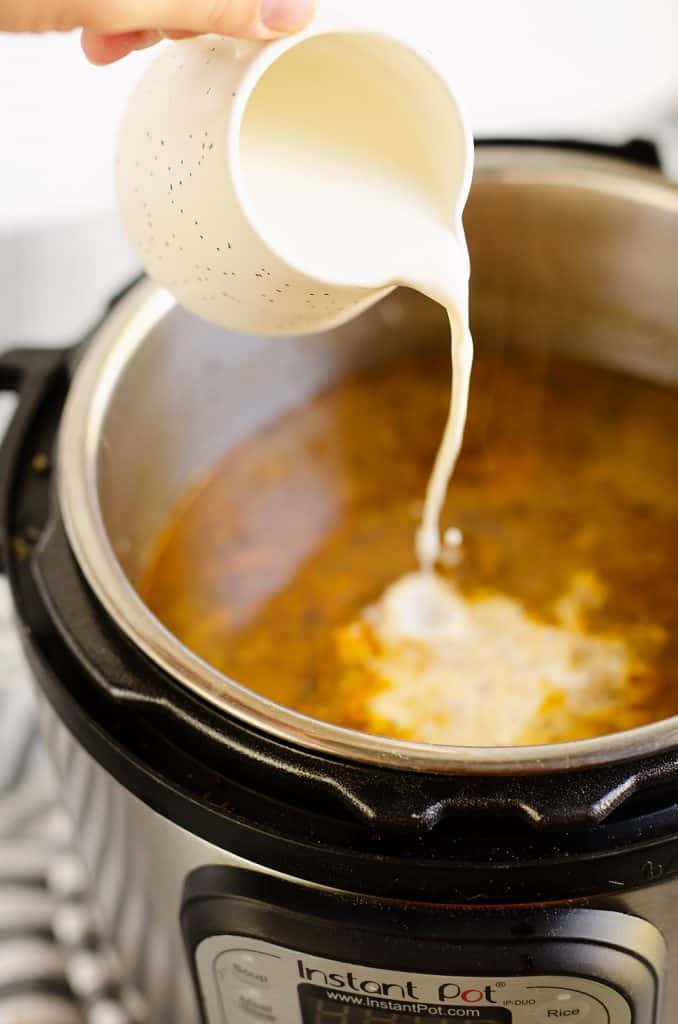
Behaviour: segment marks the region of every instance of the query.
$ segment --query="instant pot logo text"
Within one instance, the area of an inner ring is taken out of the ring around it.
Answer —
[[[398,983],[382,981],[372,978],[356,975],[353,971],[341,972],[331,972],[307,966],[302,960],[297,960],[299,977],[303,980],[325,988],[359,993],[370,996],[379,996],[403,1000],[418,1000],[423,998],[416,983],[408,979]],[[467,1005],[485,1003],[496,1004],[496,990],[491,984],[480,987],[467,987],[455,981],[444,981],[438,985],[436,999],[437,1003],[461,1002]]]

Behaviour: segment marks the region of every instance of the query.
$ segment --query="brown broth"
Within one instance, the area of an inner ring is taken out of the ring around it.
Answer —
[[[380,685],[366,673],[338,671],[336,634],[400,575],[415,568],[413,542],[423,496],[449,403],[449,366],[442,356],[399,361],[352,377],[267,426],[226,454],[206,480],[186,494],[159,538],[138,589],[151,609],[185,644],[218,669],[273,700],[344,726],[377,731],[363,709],[368,687]],[[577,572],[593,573],[604,585],[607,600],[586,612],[583,629],[602,634],[637,635],[639,626],[654,642],[634,649],[640,668],[620,711],[604,717],[581,713],[565,722],[545,720],[524,742],[559,741],[615,731],[678,713],[678,391],[588,366],[537,349],[524,352],[480,351],[475,369],[466,442],[445,506],[443,525],[460,526],[465,536],[464,558],[450,576],[468,596],[495,590],[518,600],[538,621],[554,621],[553,606]]]

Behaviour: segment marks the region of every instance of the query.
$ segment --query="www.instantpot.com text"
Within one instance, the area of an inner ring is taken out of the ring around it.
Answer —
[[[402,1003],[394,1000],[355,995],[351,993],[328,989],[325,994],[328,1001],[360,1007],[409,1014],[420,1017],[425,1016],[449,1018],[460,1018],[465,1021],[481,1018],[481,1009],[469,1007],[457,1007],[417,1003]]]

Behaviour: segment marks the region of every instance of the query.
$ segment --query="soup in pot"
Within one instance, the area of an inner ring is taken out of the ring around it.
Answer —
[[[535,348],[523,351],[479,350],[465,443],[444,511],[443,526],[454,524],[436,579],[436,602],[426,587],[412,630],[395,581],[417,568],[412,540],[421,515],[421,503],[449,404],[449,367],[444,354],[405,358],[352,376],[274,421],[232,449],[179,503],[152,551],[138,589],[156,616],[193,651],[217,669],[272,700],[337,725],[408,740],[468,745],[507,745],[563,742],[627,729],[678,713],[678,392]],[[458,548],[456,527],[463,531],[464,545]]]

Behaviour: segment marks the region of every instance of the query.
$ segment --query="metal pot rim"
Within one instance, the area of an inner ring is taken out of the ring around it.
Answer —
[[[58,497],[68,539],[85,578],[104,608],[133,643],[171,676],[227,714],[286,743],[344,759],[398,769],[435,773],[495,774],[559,771],[618,762],[649,755],[678,745],[678,716],[628,731],[583,741],[528,747],[454,747],[402,741],[349,730],[308,717],[266,699],[229,678],[199,658],[166,629],[140,599],[117,560],[106,531],[98,496],[97,457],[108,403],[127,364],[149,333],[175,305],[171,295],[146,280],[137,285],[96,332],[73,382],[63,415],[58,444]],[[479,153],[477,175],[528,186],[568,185],[574,190],[612,195],[652,207],[678,211],[678,192],[657,173],[632,166],[618,160],[548,149],[496,146]]]

